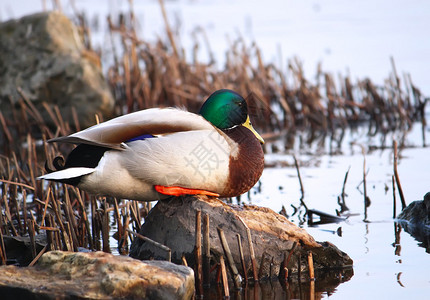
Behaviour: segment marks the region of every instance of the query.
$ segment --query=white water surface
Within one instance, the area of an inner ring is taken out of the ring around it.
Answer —
[[[368,150],[369,145],[381,145],[380,136],[369,138],[364,129],[347,134],[342,146],[342,154],[329,155],[329,144],[317,151],[295,150],[288,154],[270,154],[265,156],[267,161],[291,167],[265,168],[258,188],[262,191],[258,194],[256,186],[251,193],[251,202],[278,211],[284,206],[291,221],[299,225],[300,221],[292,206],[299,207],[301,194],[299,182],[292,155],[294,153],[302,166],[300,170],[304,188],[304,201],[309,208],[335,215],[340,208],[336,199],[341,194],[345,173],[349,170],[348,178],[345,186],[346,200],[350,215],[346,221],[338,223],[321,225],[310,227],[306,224],[301,225],[318,241],[329,241],[348,254],[354,260],[354,275],[349,281],[339,285],[334,294],[322,296],[328,299],[422,299],[430,295],[430,274],[427,269],[430,264],[430,254],[425,251],[413,237],[403,230],[400,234],[400,254],[396,255],[394,246],[395,238],[393,212],[393,191],[392,187],[393,163],[393,150],[389,148],[369,151],[363,157],[360,144]],[[407,136],[405,143],[408,147],[399,151],[398,172],[407,205],[415,200],[422,200],[424,195],[430,191],[430,151],[428,147],[421,147],[421,127],[418,123]],[[366,165],[367,194],[372,204],[367,208],[367,218],[364,222],[363,170],[365,159]],[[399,140],[399,135],[392,134],[387,137],[387,146],[391,146],[393,138]],[[401,209],[399,195],[396,187],[397,215]],[[430,135],[430,127],[426,127],[426,136]],[[342,237],[335,234],[340,227]]]

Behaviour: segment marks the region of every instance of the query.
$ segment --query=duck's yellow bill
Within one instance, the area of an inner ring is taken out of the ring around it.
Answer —
[[[253,127],[251,124],[249,116],[248,115],[246,121],[241,125],[249,129],[256,137],[261,143],[262,144],[266,143],[264,141],[264,140]]]

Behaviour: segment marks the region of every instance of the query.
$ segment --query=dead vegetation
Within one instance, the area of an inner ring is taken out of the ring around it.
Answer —
[[[258,128],[267,134],[301,130],[329,132],[337,128],[345,128],[366,122],[369,127],[369,132],[386,132],[396,130],[407,130],[413,122],[424,121],[424,111],[426,100],[407,74],[401,79],[392,60],[392,70],[384,86],[377,86],[369,79],[354,81],[349,77],[340,76],[336,81],[334,76],[325,72],[319,67],[314,81],[305,78],[300,60],[296,58],[290,59],[285,67],[263,62],[260,50],[256,44],[248,45],[240,38],[233,42],[226,54],[226,64],[219,70],[212,59],[209,63],[203,63],[198,60],[196,49],[200,48],[200,44],[195,44],[191,62],[186,60],[186,49],[180,48],[180,37],[174,35],[165,19],[168,41],[159,40],[154,45],[140,40],[136,33],[134,17],[131,13],[118,18],[116,25],[110,18],[110,31],[112,35],[119,35],[122,48],[113,53],[115,64],[109,68],[108,79],[118,101],[118,113],[124,113],[155,106],[184,106],[196,112],[206,96],[216,89],[225,88],[233,89],[243,95],[249,95],[248,100]],[[213,57],[211,49],[206,45],[209,57]]]

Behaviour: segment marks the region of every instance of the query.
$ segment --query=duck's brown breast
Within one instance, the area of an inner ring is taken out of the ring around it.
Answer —
[[[230,155],[229,168],[229,177],[227,181],[227,185],[224,190],[221,196],[226,197],[232,197],[240,195],[246,192],[254,186],[261,176],[264,168],[264,155],[262,147],[259,140],[255,136],[248,128],[242,126],[238,126],[232,129],[224,131],[232,140],[236,142],[239,148],[239,151],[235,158]]]

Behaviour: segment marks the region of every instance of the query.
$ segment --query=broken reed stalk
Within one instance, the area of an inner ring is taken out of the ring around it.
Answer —
[[[393,219],[396,218],[397,214],[396,213],[396,195],[395,191],[396,193],[395,182],[395,177],[396,176],[392,175],[392,183],[393,199]]]
[[[86,211],[86,207],[85,206],[80,192],[78,191],[80,190],[75,189],[75,190],[77,197],[78,202],[80,206],[83,220],[84,221],[85,231],[87,235],[87,241],[90,249],[94,249],[94,246],[92,240],[91,233],[91,229],[90,225]]]
[[[314,281],[315,279],[314,269],[313,260],[313,256],[311,251],[309,251],[308,256],[309,275],[311,281]]]
[[[176,57],[178,58],[178,52],[173,34],[169,24],[167,14],[164,6],[164,2],[163,0],[159,0],[159,3],[161,10],[164,22],[166,27],[166,31],[175,56]]]
[[[341,201],[338,201],[338,203],[341,207],[341,213],[345,211],[349,210],[347,206],[346,205],[345,196],[346,198],[345,188],[346,190],[346,185],[350,169],[351,169],[351,167],[350,165],[345,175],[342,187],[341,196]]]
[[[117,227],[118,237],[118,241],[121,241],[123,237],[123,229],[121,219],[120,210],[119,212],[118,202],[116,198],[114,198],[114,209],[115,217],[117,220]],[[119,251],[120,253],[122,252],[120,251]]]
[[[3,198],[3,202],[5,206],[5,209],[4,209],[7,220],[12,230],[12,235],[15,236],[19,236],[18,232],[15,227],[13,223],[11,213],[9,208],[8,201],[6,198],[6,193]]]
[[[59,250],[67,249],[65,243],[62,243],[63,239],[61,232],[61,229],[56,230],[58,231],[54,231],[54,236],[56,245],[56,249]],[[51,223],[53,227],[57,227],[57,225],[55,221],[55,219],[53,215],[49,215],[51,216]]]
[[[27,222],[27,198],[26,191],[24,188],[22,191],[22,195],[23,203],[22,212],[24,224],[23,223],[24,228],[26,228],[28,227]]]
[[[211,260],[210,251],[210,237],[209,233],[210,227],[210,221],[209,216],[207,213],[203,215],[203,286],[205,287],[209,287],[210,285],[210,258]]]
[[[188,264],[186,258],[184,254],[182,254],[181,259],[182,263],[184,266],[188,266]]]
[[[56,200],[55,197],[52,202],[55,215],[56,215],[57,220],[60,227],[60,231],[63,243],[63,247],[68,251],[72,251],[72,246],[71,248],[70,240],[66,232],[66,231],[63,220],[61,216],[61,212],[60,210],[59,203],[57,205],[57,201],[59,202],[59,199]]]
[[[221,277],[224,290],[224,296],[225,298],[229,298],[230,297],[228,283],[226,268],[225,264],[224,257],[222,254],[220,257],[220,261]]]
[[[104,208],[102,212],[101,227],[102,225],[102,240],[103,252],[110,253],[109,234],[109,212],[108,214],[109,205],[106,200],[106,198],[103,199],[103,204]]]
[[[5,184],[10,184],[14,185],[21,186],[34,191],[35,189],[35,188],[27,184],[22,183],[18,182],[10,181],[11,180],[0,179],[0,182],[7,183]]]
[[[363,221],[367,222],[367,209],[369,205],[370,207],[370,199],[367,195],[367,190],[366,171],[366,163],[365,148],[364,146],[360,144],[355,144],[358,145],[361,149],[363,157],[363,188],[364,206],[364,217]]]
[[[367,221],[367,207],[368,207],[367,203],[368,199],[367,194],[367,189],[366,172],[366,160],[365,155],[363,150],[363,186],[364,194],[363,192],[364,198],[364,221]]]
[[[297,242],[294,242],[291,248],[287,257],[284,252],[283,270],[284,268],[284,279],[285,281],[288,280],[288,264],[291,258],[293,253],[297,246]]]
[[[247,270],[246,263],[244,257],[240,234],[236,234],[237,241],[238,243],[238,247],[240,255],[241,264],[244,278],[245,283],[246,282],[248,281]]]
[[[315,299],[315,282],[314,280],[310,280],[309,296],[309,299]]]
[[[7,125],[6,126],[6,121],[4,117],[2,112],[0,110],[0,123],[2,126],[3,132],[6,138],[8,146],[9,145],[13,143],[13,141],[12,134],[11,134],[9,129]]]
[[[398,158],[397,145],[397,141],[395,140],[393,141],[394,155],[394,163],[393,161],[394,174],[398,190],[400,198],[402,205],[402,212],[406,207],[407,206],[406,204],[402,188],[399,177],[397,168]]]
[[[127,238],[129,237],[128,231],[124,230],[127,228],[129,228],[130,224],[130,219],[131,221],[130,214],[130,201],[128,201],[126,207],[125,215],[124,215],[123,219],[124,223],[123,227],[124,231],[123,236],[122,234],[124,241],[124,247],[128,246]],[[135,229],[140,231],[140,226]],[[131,239],[131,236],[130,237]]]
[[[99,239],[100,241],[100,216],[98,212],[97,202],[95,198],[96,197],[90,197],[91,213],[91,219],[92,229],[91,227],[92,233],[92,237],[94,248],[97,251],[101,250],[100,244]]]
[[[9,198],[13,199],[15,210],[15,215],[17,219],[18,228],[18,232],[21,234],[22,234],[26,231],[26,227],[24,230],[21,220],[20,213],[19,214],[20,208],[18,200],[18,195],[17,186],[14,186],[13,193],[13,195]]]
[[[14,186],[13,193],[10,198],[13,202],[13,206],[14,210],[15,211],[13,215],[16,217],[17,221],[17,225],[18,233],[21,235],[25,233],[27,229],[23,227],[23,225],[21,221],[20,211],[20,207],[18,199],[18,193],[17,186]]]
[[[46,215],[46,227],[42,228],[41,229],[45,230],[47,235],[48,241],[49,246],[51,251],[56,250],[61,250],[61,244],[58,242],[57,244],[57,240],[59,229],[55,225],[54,219],[53,215],[49,213],[49,214]]]
[[[127,229],[129,228],[130,220],[130,201],[128,201],[125,208],[125,213],[123,216],[123,224],[122,228],[121,239],[119,240],[118,247],[120,254],[124,254],[128,253],[128,237],[129,237]]]
[[[254,281],[258,281],[259,280],[258,273],[257,264],[255,256],[254,248],[253,246],[251,232],[249,228],[242,218],[239,215],[238,217],[240,221],[241,221],[245,228],[247,233],[248,246],[249,248],[251,259]]]
[[[35,258],[36,256],[36,247],[35,236],[34,221],[31,219],[29,219],[27,223],[28,223],[28,232],[30,239],[30,246],[32,258]]]
[[[216,268],[216,275],[215,280],[218,286],[221,284],[222,284],[221,271],[221,267],[220,263],[218,263],[214,265],[212,269],[215,268]]]
[[[270,281],[273,277],[274,267],[274,257],[272,256],[270,264],[269,277]]]
[[[282,265],[282,269],[281,269],[279,274],[279,278],[283,278],[283,279],[285,282],[288,281],[289,269],[288,271],[287,262],[287,255],[285,251],[284,253],[284,257]]]
[[[304,188],[303,183],[301,177],[299,166],[298,162],[294,154],[293,156],[295,165],[299,181],[301,193],[301,196],[300,201],[304,208],[305,208],[306,214],[307,214],[308,209],[304,201]]]
[[[4,225],[3,214],[3,210],[1,210],[0,215],[0,235],[1,233],[2,235],[4,230],[7,234],[7,228],[5,224]],[[2,208],[2,204],[1,206],[2,201],[2,197],[0,197],[0,208]]]
[[[1,228],[0,230],[0,251],[1,265],[6,265],[7,263],[7,254],[6,249],[4,243],[3,234]],[[0,219],[2,219],[2,215],[0,213]]]
[[[267,253],[265,252],[263,252],[260,263],[259,270],[259,278],[262,278],[263,276],[265,262],[267,258],[266,259]]]
[[[78,230],[76,222],[76,220],[73,215],[73,207],[72,207],[69,195],[68,188],[64,186],[64,192],[65,202],[63,207],[64,207],[65,214],[69,225],[69,235],[71,238],[73,242],[73,247],[74,251],[77,251],[77,247],[79,246],[77,235]]]
[[[133,200],[132,202],[134,209],[133,208],[135,218],[134,219],[136,229],[140,231],[141,226],[142,222],[141,217],[139,206],[139,205],[141,202]]]
[[[217,227],[218,234],[220,239],[225,256],[226,256],[229,267],[230,273],[231,271],[231,276],[233,279],[234,284],[236,289],[240,289],[241,287],[242,279],[238,271],[235,263],[230,249],[223,230],[219,227]]]
[[[133,231],[127,228],[126,230],[130,233],[142,240],[151,244],[167,252],[167,261],[171,262],[171,249],[168,247],[151,239]],[[185,258],[184,256],[183,258]]]
[[[46,221],[47,226],[41,226],[40,229],[46,231],[47,241],[47,245],[49,246],[49,250],[52,251],[57,250],[61,250],[61,248],[57,242],[56,235],[59,231],[60,230],[56,227],[51,227],[51,219],[52,215],[48,215]]]
[[[48,244],[51,251],[56,250],[58,247],[56,241],[56,236],[54,232],[54,231],[58,231],[60,229],[52,227],[51,218],[51,214],[47,214],[49,215],[46,215],[46,219],[45,221],[46,227],[39,228],[46,231],[47,241]]]
[[[48,247],[48,243],[47,245],[45,245],[39,253],[34,258],[30,263],[28,266],[30,267],[34,265],[46,251]]]
[[[68,251],[77,251],[77,247],[73,241],[71,230],[71,226],[69,222],[65,221],[67,222],[64,222],[64,226],[66,230],[63,234],[67,236],[69,241],[69,246]]]
[[[140,230],[141,223],[139,215],[138,201],[130,200],[129,202],[128,209],[130,212],[130,214],[129,214],[133,221],[136,229],[137,231],[141,231]]]
[[[195,278],[196,280],[196,290],[197,296],[202,296],[203,294],[202,268],[202,240],[201,211],[197,209],[196,214],[196,220],[195,247],[196,270]]]
[[[400,232],[401,234],[402,227],[399,223],[395,222],[393,222],[394,226],[395,242],[394,240],[395,250],[395,255],[400,256],[401,256],[401,250],[400,237],[401,239]]]

